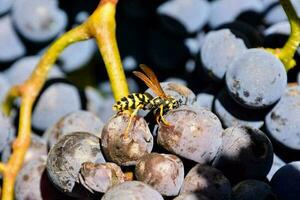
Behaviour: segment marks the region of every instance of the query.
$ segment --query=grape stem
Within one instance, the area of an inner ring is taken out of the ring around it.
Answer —
[[[296,64],[295,60],[293,58],[296,51],[299,46],[300,42],[300,18],[298,17],[296,12],[290,0],[280,0],[280,4],[281,4],[288,18],[290,25],[291,29],[291,33],[288,39],[283,48],[272,49],[268,49],[266,50],[270,51],[280,59],[284,65],[287,71],[293,68]]]
[[[124,72],[123,70],[115,36],[115,13],[117,0],[101,0],[98,6],[92,15],[82,24],[67,32],[54,42],[42,57],[38,64],[28,79],[20,85],[15,86],[11,88],[2,106],[4,114],[9,115],[13,102],[16,97],[21,97],[20,116],[19,121],[18,136],[14,141],[12,147],[13,151],[7,163],[0,163],[0,171],[3,175],[2,200],[13,200],[14,196],[14,185],[16,177],[23,164],[24,158],[30,144],[31,136],[31,122],[32,106],[38,95],[46,80],[48,73],[62,51],[69,45],[78,41],[86,40],[92,38],[96,38],[99,49],[105,63],[111,83],[113,93],[116,100],[128,95],[128,88]]]

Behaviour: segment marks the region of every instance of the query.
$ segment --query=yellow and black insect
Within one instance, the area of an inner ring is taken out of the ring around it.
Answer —
[[[154,97],[148,93],[134,93],[130,94],[126,97],[124,97],[113,105],[113,109],[120,112],[133,109],[132,117],[137,114],[138,110],[142,109],[145,110],[153,110],[156,116],[156,121],[158,122],[161,120],[166,126],[170,124],[164,119],[163,115],[170,110],[178,107],[179,103],[174,97],[166,95],[161,87],[159,82],[156,76],[152,70],[148,67],[144,65],[140,65],[140,66],[144,73],[137,71],[132,72],[145,83],[158,97]],[[129,127],[130,125],[132,116],[129,121]]]

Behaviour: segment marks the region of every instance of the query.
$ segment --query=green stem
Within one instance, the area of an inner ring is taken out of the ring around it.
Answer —
[[[115,35],[116,25],[115,18],[116,6],[117,0],[107,0],[99,4],[100,9],[97,9],[92,15],[89,20],[89,27],[91,32],[95,37],[100,51],[105,64],[106,68],[110,81],[112,89],[113,94],[116,101],[129,94],[128,86],[122,64],[119,52]]]
[[[280,2],[288,18],[290,25],[291,29],[291,33],[289,38],[288,39],[288,40],[284,46],[281,50],[279,54],[279,57],[283,62],[285,64],[286,70],[293,68],[296,64],[293,58],[296,51],[299,46],[300,42],[300,18],[298,17],[296,12],[290,0],[280,0]]]

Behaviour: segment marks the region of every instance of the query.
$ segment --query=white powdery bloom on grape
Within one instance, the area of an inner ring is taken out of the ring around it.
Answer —
[[[209,25],[213,28],[232,21],[240,14],[245,11],[249,11],[262,12],[264,7],[261,1],[259,0],[216,0],[218,1],[213,1],[211,4],[211,10],[209,20]]]
[[[12,136],[13,138],[14,132],[14,128],[11,123],[10,119],[5,117],[2,112],[1,114],[0,112],[0,152],[2,152],[4,148],[8,147],[6,146],[10,143]]]
[[[270,181],[275,173],[277,173],[275,172],[286,164],[283,160],[281,160],[275,153],[273,156],[273,163],[271,168],[267,176],[267,179]]]
[[[0,0],[0,15],[1,15],[9,11],[14,1],[15,0]]]
[[[204,69],[210,73],[215,78],[219,80],[223,79],[229,65],[233,59],[245,51],[247,48],[244,43],[241,39],[235,37],[235,35],[231,33],[230,29],[221,29],[221,30],[209,32],[204,39],[203,44],[201,48],[201,60],[203,64]]]
[[[67,16],[63,11],[58,8],[58,0],[18,0],[13,4],[12,11],[12,17],[15,25],[19,32],[27,39],[37,42],[44,42],[50,40],[56,36],[66,27],[67,23]]]
[[[205,33],[203,32],[199,32],[201,33],[198,33],[196,37],[190,38],[186,38],[184,42],[187,47],[192,55],[196,55],[199,52],[202,45],[205,37]]]
[[[1,104],[4,100],[8,91],[9,91],[10,87],[10,85],[8,81],[3,73],[0,73],[0,102]]]
[[[291,149],[300,150],[300,116],[300,86],[293,86],[287,88],[284,94],[280,100],[272,110],[267,115],[265,120],[266,128],[272,137],[274,139],[285,147]]]
[[[195,103],[193,104],[196,106],[197,106],[207,109],[211,111],[212,109],[213,102],[214,98],[215,98],[213,94],[205,93],[199,93],[196,97],[197,99]]]
[[[274,24],[287,19],[285,13],[283,9],[280,5],[278,5],[276,6],[267,13],[264,18],[264,22],[266,22],[268,24]]]
[[[170,0],[172,1],[168,1],[160,6],[157,11],[159,15],[165,15],[169,17],[171,17],[177,20],[185,27],[187,31],[191,33],[196,32],[196,31],[201,29],[207,22],[209,17],[210,9],[209,3],[205,0]]]
[[[123,58],[122,63],[125,71],[131,71],[137,68],[138,64],[136,59],[132,56],[125,56],[127,57]]]
[[[274,34],[278,34],[289,35],[290,33],[290,25],[288,21],[281,21],[283,22],[279,22],[275,24],[264,30],[263,34],[266,36],[269,35]]]
[[[67,47],[58,58],[61,63],[60,65],[65,72],[71,72],[76,70],[79,69],[85,65],[89,63],[94,55],[96,49],[96,45],[94,40],[89,40],[85,41],[77,42]]]
[[[26,50],[24,46],[18,37],[14,30],[12,23],[11,17],[10,16],[6,16],[1,18],[0,19],[0,50],[1,48],[0,55],[0,61],[5,62],[10,62],[22,56],[26,53]]]
[[[32,116],[32,122],[35,127],[39,129],[44,130],[51,126],[56,122],[62,117],[67,114],[74,111],[80,110],[81,106],[81,101],[77,89],[73,86],[67,84],[61,83],[57,83],[49,87],[46,91],[45,90],[37,103]]]
[[[4,73],[11,86],[23,83],[24,81],[28,79],[40,60],[40,56],[27,56],[29,57],[24,57],[16,61],[11,67],[7,69]],[[49,78],[62,77],[64,76],[60,69],[59,69],[55,64],[52,69],[50,71],[48,76]]]
[[[282,96],[287,85],[287,75],[284,67],[280,60],[272,54],[263,49],[255,48],[257,49],[250,49],[245,51],[234,59],[229,66],[226,73],[226,83],[228,90],[233,98],[240,104],[243,106],[254,108],[260,108],[269,106],[276,102]]]

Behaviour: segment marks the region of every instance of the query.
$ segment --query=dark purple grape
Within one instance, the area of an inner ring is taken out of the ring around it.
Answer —
[[[15,185],[15,199],[18,200],[43,200],[40,187],[41,178],[46,166],[46,159],[45,155],[40,157],[32,160],[25,164],[18,174],[17,177]]]
[[[213,108],[214,112],[219,118],[222,122],[223,126],[226,128],[233,126],[242,125],[250,126],[254,128],[260,128],[262,127],[264,123],[265,111],[257,110],[253,110],[246,108],[243,107],[234,101],[230,96],[226,90],[227,89],[224,89],[219,92],[214,102]]]
[[[1,0],[0,3],[0,16],[8,12],[11,8],[14,1],[12,0]]]
[[[101,145],[104,153],[107,159],[120,165],[125,166],[131,165],[135,165],[138,160],[144,155],[151,152],[153,145],[153,136],[152,136],[147,123],[142,117],[134,116],[131,125],[128,129],[128,138],[125,137],[125,132],[128,126],[130,115],[124,113],[116,115],[107,122],[103,129],[101,137]]]
[[[230,200],[231,198],[231,186],[229,180],[218,170],[212,167],[198,164],[192,168],[185,177],[183,185],[181,189],[180,194],[189,193],[199,193],[203,194],[212,200]]]
[[[187,0],[183,1],[179,0],[174,0],[170,1],[167,1],[160,5],[157,10],[158,15],[163,27],[175,34],[181,34],[185,35],[194,33],[202,29],[207,22],[209,17],[209,3],[205,0]]]
[[[280,168],[274,175],[271,180],[271,186],[274,192],[277,196],[279,200],[294,200],[299,199],[300,195],[299,185],[300,183],[300,161],[296,161],[288,164]]]
[[[37,42],[46,42],[52,39],[56,36],[63,31],[67,24],[67,16],[63,11],[58,8],[58,1],[56,0],[51,1],[43,0],[19,0],[14,2],[12,9],[12,18],[15,26],[19,33],[25,38],[30,41]]]
[[[10,145],[11,139],[14,135],[15,134],[15,130],[9,118],[7,118],[1,111],[0,114],[0,153],[6,148]],[[2,158],[3,160],[3,156],[2,154]]]
[[[81,96],[80,95],[77,88],[75,86],[68,83],[60,82],[54,82],[48,86],[40,95],[33,110],[32,119],[32,124],[35,129],[40,130],[45,130],[51,126],[68,113],[80,110],[82,106]]]
[[[69,73],[79,69],[83,67],[89,63],[94,55],[96,48],[95,42],[92,40],[88,40],[86,41],[78,42],[66,48],[60,55],[58,59],[59,64],[61,68],[62,68],[64,72]]]
[[[22,56],[26,53],[26,50],[24,46],[18,37],[12,25],[12,21],[10,16],[5,16],[1,18],[0,19],[0,50],[1,48],[0,55],[0,63],[6,63],[11,62]],[[2,68],[1,66],[0,69]]]
[[[163,200],[163,198],[160,193],[148,185],[142,182],[138,181],[127,181],[123,183],[115,186],[108,190],[102,198],[101,200],[136,200],[140,199],[147,200]]]
[[[150,185],[164,196],[173,196],[178,195],[180,189],[182,185],[184,177],[184,167],[182,162],[177,156],[170,154],[166,154],[150,153],[152,154],[147,154],[142,157],[137,163],[135,169],[135,175],[137,180],[141,181]]]
[[[47,171],[50,179],[57,188],[69,195],[77,195],[75,184],[79,183],[78,174],[81,167],[82,163],[89,161],[95,163],[105,163],[105,161],[101,151],[100,144],[100,139],[92,134],[83,132],[76,132],[63,136],[50,150],[47,160]]]
[[[193,105],[196,105],[200,107],[204,108],[211,111],[212,109],[214,98],[215,98],[213,94],[205,93],[200,93],[196,96],[197,98],[197,100],[195,104]]]
[[[113,163],[105,163],[101,164],[99,163],[95,164],[91,162],[84,162],[81,167],[80,169],[79,176],[79,180],[82,185],[92,193],[97,192],[104,193],[110,188],[123,182],[125,177],[119,166]]]
[[[92,134],[100,138],[104,124],[96,115],[87,111],[80,110],[78,111],[72,112],[68,114],[63,117],[57,122],[52,126],[48,128],[46,132],[45,131],[44,136],[48,141],[50,147],[57,143],[58,140],[65,135],[74,132],[87,132]]]
[[[9,69],[5,70],[4,73],[7,79],[12,86],[14,85],[21,84],[28,79],[33,71],[37,65],[41,57],[39,56],[26,56],[28,57],[23,57],[12,64]],[[57,67],[59,66],[54,65],[52,69],[51,69],[49,73],[48,78],[54,78],[63,77],[64,75],[62,71]]]
[[[215,31],[210,31],[205,37],[201,49],[201,60],[204,68],[208,73],[210,75],[216,79],[220,81],[224,77],[228,67],[234,58],[244,52],[247,48],[242,40],[238,38],[228,29],[223,29]]]
[[[217,1],[213,1],[211,4],[210,14],[209,21],[209,25],[213,28],[214,28],[225,23],[231,22],[232,21],[241,13],[245,11],[249,11],[260,12],[263,10],[263,5],[261,1],[257,0],[246,1],[232,0],[219,0]]]
[[[212,200],[210,199],[204,195],[199,193],[184,193],[186,194],[181,194],[174,199],[172,200]]]
[[[264,133],[258,129],[253,128],[246,126],[237,126],[228,128],[223,132],[222,137],[222,144],[213,162],[213,166],[223,172],[224,174],[231,182],[233,184],[246,179],[260,179],[265,177],[268,173],[272,165],[273,159],[273,151],[272,144]]]
[[[166,120],[170,123],[170,126],[167,126],[162,123],[159,124],[158,135],[157,142],[166,149],[171,152],[181,156],[188,159],[201,163],[209,163],[215,156],[221,144],[221,135],[223,130],[220,122],[218,118],[211,112],[205,109],[197,107],[182,106],[182,107],[170,111],[164,116]]]
[[[3,101],[4,101],[8,91],[9,91],[10,87],[11,87],[8,80],[6,78],[4,74],[2,73],[0,73],[0,103],[1,105]]]
[[[182,38],[176,37],[161,30],[153,30],[149,31],[149,37],[147,41],[147,54],[149,58],[151,63],[151,67],[156,71],[160,71],[165,72],[162,74],[169,75],[174,75],[179,74],[184,72],[184,66],[190,56],[188,48],[186,47]]]
[[[286,163],[275,154],[274,153],[273,159],[273,163],[271,168],[267,176],[267,180],[268,178],[269,182],[278,169],[285,165]]]
[[[273,192],[271,187],[267,184],[261,181],[255,180],[247,180],[243,181],[234,186],[232,196],[234,200],[277,200],[276,196]]]
[[[263,49],[257,49],[250,49],[245,51],[234,59],[229,66],[226,73],[226,83],[228,90],[231,95],[237,102],[243,106],[253,108],[261,108],[269,106],[273,104],[280,99],[284,92],[284,90],[287,84],[287,77],[285,69],[281,61],[272,54]]]
[[[194,93],[187,87],[181,84],[173,82],[161,82],[160,84],[163,90],[166,94],[171,96],[173,97],[180,102],[181,105],[193,105],[196,101],[196,97]],[[148,93],[155,97],[156,96],[150,88],[146,90],[145,93]]]
[[[299,108],[300,100],[300,86],[289,86],[280,100],[277,104],[268,114],[265,119],[266,129],[270,135],[270,138],[281,144],[285,148],[291,150],[300,150],[300,136],[299,132],[300,128],[300,106]]]

